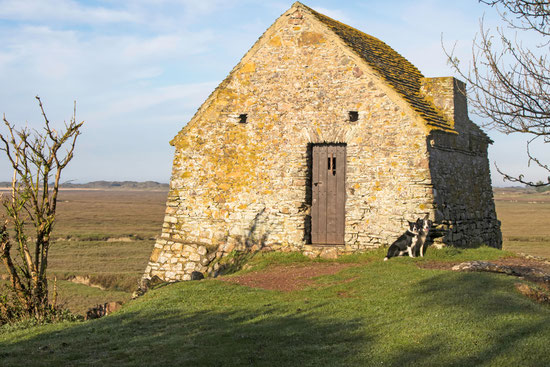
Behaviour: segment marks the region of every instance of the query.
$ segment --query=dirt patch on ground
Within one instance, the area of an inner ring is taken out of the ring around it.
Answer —
[[[302,289],[315,283],[314,278],[319,276],[335,274],[344,269],[351,267],[363,265],[355,263],[351,264],[331,263],[317,263],[308,265],[298,264],[283,266],[275,266],[237,276],[222,276],[217,279],[228,282],[250,287],[282,291],[286,292]],[[512,266],[522,268],[536,269],[546,273],[550,273],[550,262],[542,260],[532,259],[521,257],[516,257],[488,261],[498,265]],[[430,269],[451,270],[452,267],[463,262],[448,262],[426,261],[417,263],[419,268]]]
[[[288,292],[301,289],[314,284],[314,277],[335,274],[344,269],[359,265],[357,264],[325,263],[319,263],[315,264],[280,266],[275,266],[259,271],[252,272],[238,276],[221,277],[217,278],[222,281],[229,282],[251,287]]]
[[[495,260],[486,261],[497,265],[512,266],[520,268],[528,269],[536,269],[540,271],[546,273],[550,273],[550,262],[544,260],[540,260],[521,257],[515,257],[511,258],[507,258]],[[447,262],[427,261],[418,263],[418,267],[426,269],[430,269],[451,270],[453,266],[462,263],[460,262]]]

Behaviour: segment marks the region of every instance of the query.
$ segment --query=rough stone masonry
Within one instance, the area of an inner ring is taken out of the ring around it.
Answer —
[[[189,122],[171,142],[175,149],[171,182],[162,234],[156,243],[143,279],[156,277],[166,281],[190,280],[192,272],[217,273],[221,259],[237,250],[299,251],[309,256],[335,257],[341,254],[368,250],[389,244],[403,232],[406,222],[428,214],[441,233],[434,245],[471,246],[481,244],[501,248],[500,222],[496,218],[487,154],[490,138],[468,118],[464,84],[453,78],[426,78],[411,64],[382,41],[316,12],[301,3],[295,3],[259,39],[227,77],[212,93]],[[322,246],[311,242],[312,200],[312,147],[323,144],[345,146],[345,210],[343,243]]]

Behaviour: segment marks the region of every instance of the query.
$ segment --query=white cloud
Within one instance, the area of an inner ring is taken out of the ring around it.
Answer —
[[[0,86],[0,113],[4,112],[11,122],[41,123],[40,113],[33,98],[38,93],[43,99],[51,121],[61,122],[69,117],[74,99],[78,101],[78,118],[86,120],[85,129],[69,179],[144,179],[169,176],[172,150],[167,143],[185,124],[208,95],[261,34],[293,2],[244,0],[109,0],[88,1],[72,0],[0,0]],[[478,17],[489,8],[473,2],[451,2],[440,0],[401,0],[381,2],[345,2],[330,0],[319,0],[316,10],[379,38],[405,56],[428,76],[443,76],[451,73],[439,44],[442,31],[450,46],[458,39],[457,54],[466,63],[470,56],[471,39],[478,30]],[[502,146],[515,145],[520,151],[525,143],[515,143],[496,136],[493,156],[511,167],[514,157],[503,159]],[[3,169],[5,162],[0,159],[0,172],[9,172]],[[522,157],[519,168],[526,163]]]
[[[170,114],[171,110],[164,110],[160,107],[170,102],[176,102],[170,109],[176,106],[180,113],[180,120],[185,112],[189,113],[196,110],[216,86],[217,82],[203,82],[205,83],[173,85],[154,88],[144,89],[112,101],[109,105],[105,104],[101,110],[91,115],[90,118],[100,121],[109,121],[115,119],[119,119],[129,115],[146,117],[161,113],[166,113]],[[157,123],[160,122],[157,115]]]
[[[71,0],[50,0],[46,1],[40,0],[5,0],[0,2],[0,18],[13,20],[28,21],[36,21],[51,22],[60,20],[73,23],[108,23],[135,22],[139,20],[136,15],[122,10],[110,9],[102,7],[95,7],[85,6]]]
[[[73,31],[56,30],[43,26],[26,26],[10,34],[0,37],[5,49],[0,55],[0,81],[17,80],[38,84],[54,82],[62,82],[65,88],[76,87],[81,83],[86,83],[86,89],[97,90],[97,86],[111,85],[143,78],[148,78],[160,75],[166,62],[173,60],[180,60],[191,54],[198,54],[206,51],[213,36],[209,31],[193,33],[183,32],[176,34],[148,36],[131,35],[93,36],[80,34]],[[24,68],[25,73],[19,73]]]

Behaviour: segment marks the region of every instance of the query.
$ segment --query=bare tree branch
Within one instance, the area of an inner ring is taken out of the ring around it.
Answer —
[[[36,97],[44,122],[44,132],[24,128],[17,130],[4,116],[3,120],[9,135],[0,134],[0,139],[3,144],[0,148],[5,153],[13,168],[11,198],[2,200],[5,209],[15,233],[14,239],[17,244],[17,255],[21,261],[15,262],[11,253],[11,244],[6,222],[4,226],[0,226],[0,255],[10,275],[12,289],[20,303],[24,305],[26,314],[41,320],[49,308],[46,271],[48,263],[47,259],[50,247],[50,238],[53,228],[61,173],[74,156],[74,150],[83,122],[76,123],[76,103],[71,121],[65,124],[65,130],[60,132],[53,129],[44,109],[42,102],[38,96]],[[34,227],[33,246],[34,253],[31,253],[27,233],[27,223]],[[64,147],[68,147],[65,154],[60,153]],[[53,185],[50,180],[53,174],[55,177]],[[0,310],[7,309],[3,304]]]
[[[480,0],[480,2],[497,8],[508,29],[521,32],[526,38],[535,33],[546,42],[534,48],[525,47],[516,32],[513,38],[507,35],[503,28],[498,28],[493,32],[485,27],[484,18],[480,19],[480,31],[472,42],[472,59],[468,69],[464,69],[459,65],[460,61],[455,56],[455,47],[449,51],[442,45],[449,62],[456,71],[469,85],[468,93],[470,103],[474,108],[474,113],[489,121],[483,125],[506,134],[525,134],[529,135],[527,146],[528,166],[532,162],[550,174],[549,166],[531,154],[529,146],[537,138],[542,137],[544,143],[550,142],[550,62],[547,57],[550,39],[550,2],[521,0]],[[521,183],[531,186],[540,185],[524,179],[524,175],[515,176],[502,172],[497,165],[497,170],[505,180]],[[543,184],[550,185],[549,181]]]

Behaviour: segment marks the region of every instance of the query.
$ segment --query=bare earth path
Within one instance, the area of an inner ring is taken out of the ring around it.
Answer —
[[[315,264],[301,265],[279,266],[269,267],[260,271],[256,271],[237,276],[220,277],[219,280],[256,288],[269,289],[267,290],[290,291],[299,290],[315,283],[313,278],[320,276],[335,274],[344,269],[355,266],[360,266],[360,264],[321,263],[320,263]]]

